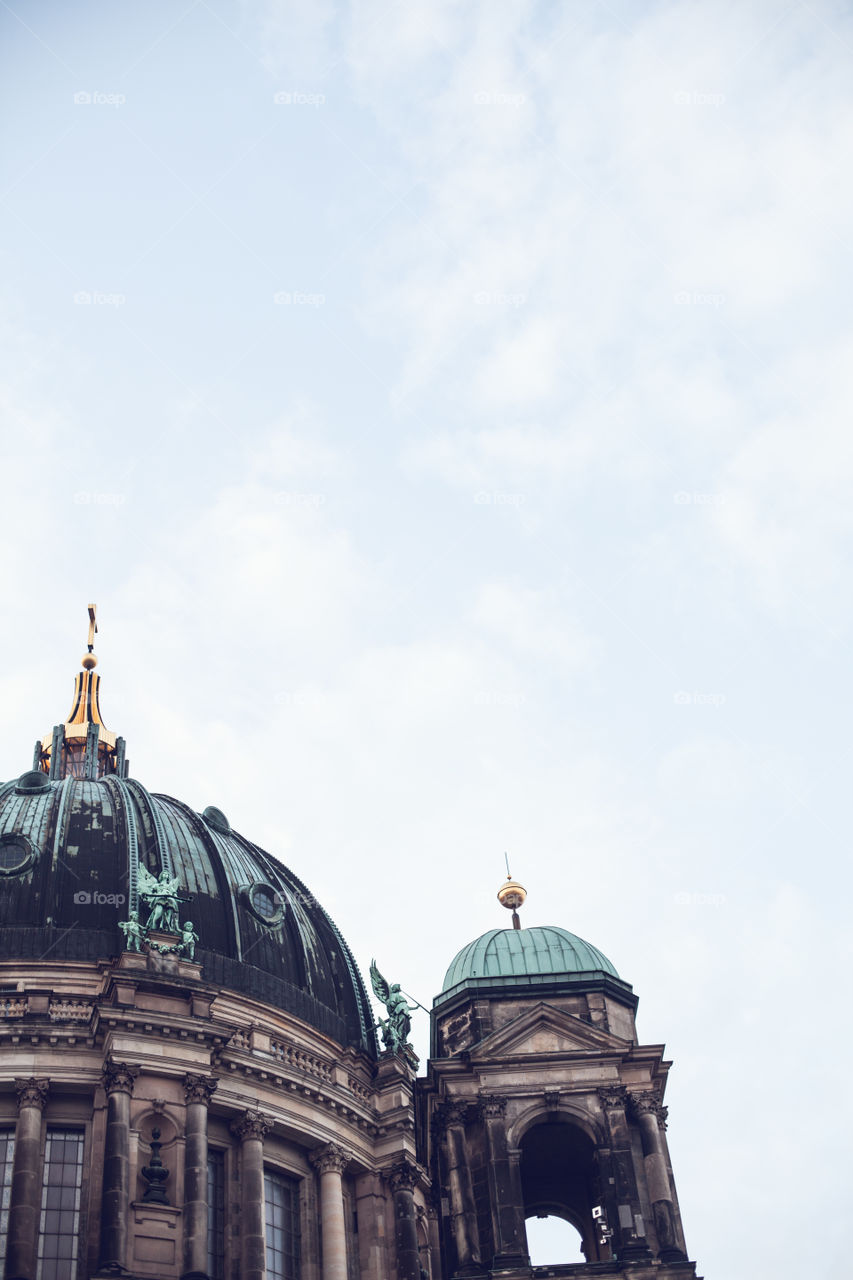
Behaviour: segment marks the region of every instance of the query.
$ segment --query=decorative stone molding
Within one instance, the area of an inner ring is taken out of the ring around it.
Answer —
[[[334,1078],[333,1062],[308,1052],[295,1044],[273,1038],[270,1043],[270,1052],[275,1060],[292,1069],[315,1077],[328,1083],[332,1082]]]
[[[507,1097],[498,1095],[479,1094],[478,1099],[478,1112],[481,1118],[486,1119],[505,1117],[507,1104]]]
[[[45,1078],[15,1078],[15,1085],[17,1096],[17,1107],[19,1111],[24,1107],[35,1107],[42,1111],[46,1105],[49,1089],[49,1080]]]
[[[627,1094],[626,1086],[620,1085],[606,1086],[600,1087],[597,1091],[598,1096],[602,1105],[606,1110],[619,1108],[626,1106]]]
[[[344,1149],[336,1144],[330,1143],[324,1147],[311,1151],[308,1156],[310,1162],[320,1175],[329,1172],[336,1172],[341,1175],[349,1162],[350,1157]]]
[[[350,1075],[348,1078],[348,1087],[353,1094],[359,1101],[365,1105],[370,1104],[371,1094],[370,1089],[357,1079]]]
[[[194,1073],[187,1073],[184,1078],[185,1103],[201,1103],[208,1106],[212,1096],[218,1086],[217,1078]]]
[[[49,1017],[51,1022],[62,1021],[73,1021],[80,1022],[87,1021],[91,1018],[95,1004],[91,1001],[68,999],[51,999],[49,1007]]]
[[[419,1170],[413,1162],[404,1156],[400,1160],[387,1170],[387,1175],[392,1191],[405,1190],[412,1191],[419,1181]]]
[[[560,1102],[561,1092],[558,1088],[544,1091],[544,1100],[546,1108],[549,1113],[558,1111]]]
[[[109,1057],[104,1064],[100,1083],[108,1095],[118,1092],[124,1092],[132,1096],[135,1078],[139,1075],[139,1067],[134,1065],[120,1063]]]
[[[266,1135],[273,1127],[273,1121],[259,1112],[247,1110],[239,1119],[234,1121],[231,1126],[232,1133],[242,1141],[248,1139],[256,1139],[263,1141]]]

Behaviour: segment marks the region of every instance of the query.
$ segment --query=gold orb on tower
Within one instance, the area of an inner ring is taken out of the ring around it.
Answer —
[[[508,872],[507,878],[498,891],[497,896],[502,906],[512,911],[512,920],[513,928],[520,929],[520,920],[517,913],[518,909],[524,904],[527,894],[526,889],[518,882],[513,879]]]

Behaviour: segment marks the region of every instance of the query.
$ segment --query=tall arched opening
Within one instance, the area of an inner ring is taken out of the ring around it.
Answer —
[[[520,1143],[521,1157],[520,1168],[525,1219],[549,1217],[561,1218],[574,1228],[581,1240],[581,1253],[560,1260],[566,1262],[607,1260],[611,1258],[610,1248],[600,1241],[600,1233],[596,1228],[592,1210],[601,1202],[595,1146],[589,1135],[571,1121],[550,1119],[533,1125],[524,1135]],[[576,1243],[573,1236],[566,1235],[566,1249],[574,1250]]]

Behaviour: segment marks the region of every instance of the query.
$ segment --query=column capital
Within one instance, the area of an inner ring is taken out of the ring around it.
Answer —
[[[140,1068],[135,1065],[120,1063],[111,1058],[105,1059],[100,1082],[108,1096],[117,1092],[122,1092],[132,1095],[135,1079],[138,1075]]]
[[[404,1156],[393,1165],[387,1169],[386,1174],[393,1192],[400,1190],[412,1191],[418,1183],[420,1175],[417,1165],[408,1157]]]
[[[332,1172],[342,1174],[350,1160],[349,1154],[341,1147],[334,1143],[330,1143],[325,1146],[314,1150],[308,1153],[308,1158],[313,1167],[321,1174]]]
[[[605,1086],[598,1088],[597,1093],[602,1106],[606,1110],[616,1109],[625,1107],[627,1099],[627,1091],[624,1085],[616,1085],[614,1086]]]
[[[501,1118],[505,1116],[507,1105],[507,1098],[501,1095],[485,1094],[479,1094],[477,1100],[479,1116],[484,1119]]]
[[[201,1103],[205,1105],[209,1105],[211,1098],[218,1086],[219,1081],[216,1077],[193,1073],[187,1073],[184,1078],[185,1100],[187,1104],[194,1103]]]
[[[247,1110],[231,1124],[231,1132],[242,1141],[249,1139],[256,1139],[262,1142],[267,1134],[273,1127],[273,1120],[258,1111]]]
[[[629,1095],[629,1104],[632,1115],[638,1118],[645,1115],[653,1115],[660,1124],[663,1112],[665,1120],[666,1108],[663,1107],[657,1094],[652,1091],[632,1091]]]
[[[469,1104],[467,1100],[447,1099],[437,1107],[435,1114],[435,1121],[438,1129],[442,1131],[453,1126],[459,1126],[464,1127],[466,1121]]]
[[[22,1107],[36,1107],[42,1112],[46,1104],[49,1090],[49,1079],[31,1077],[29,1078],[16,1078],[14,1082],[17,1096],[17,1107],[19,1112]]]

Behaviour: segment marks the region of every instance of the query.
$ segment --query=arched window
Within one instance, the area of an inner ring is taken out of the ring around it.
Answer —
[[[580,1262],[586,1262],[581,1246],[583,1241],[577,1229],[564,1219],[555,1215],[529,1217],[526,1222],[527,1242],[531,1265],[542,1266]]]

